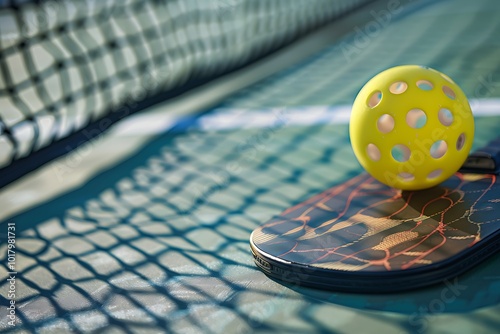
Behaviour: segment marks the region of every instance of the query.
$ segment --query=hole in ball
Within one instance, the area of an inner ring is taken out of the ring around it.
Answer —
[[[439,140],[435,142],[434,142],[431,147],[430,149],[430,153],[433,158],[438,159],[442,157],[446,153],[448,148],[447,143],[443,140]]]
[[[402,179],[402,181],[407,182],[413,181],[415,178],[415,176],[413,174],[405,172],[403,172],[398,174],[398,177]]]
[[[440,176],[441,176],[442,172],[442,169],[437,169],[433,171],[428,174],[427,178],[430,179],[434,179]]]
[[[433,89],[433,85],[430,81],[426,80],[418,80],[416,84],[418,88],[425,91],[429,91]]]
[[[444,85],[442,89],[445,95],[452,100],[454,100],[456,99],[456,95],[454,91],[449,87]]]
[[[443,126],[450,126],[453,122],[453,115],[449,109],[443,108],[439,110],[438,115],[439,120]]]
[[[398,144],[393,147],[391,151],[391,154],[394,159],[399,162],[405,162],[409,160],[411,153],[410,149],[406,146],[401,144]]]
[[[377,127],[379,131],[383,133],[387,133],[391,132],[394,128],[395,124],[394,118],[390,115],[388,114],[384,114],[378,119],[377,123]]]
[[[420,109],[412,109],[407,113],[406,117],[406,121],[409,126],[413,128],[418,129],[422,128],[426,123],[427,121],[427,117],[424,111]]]
[[[382,98],[382,92],[378,91],[375,91],[370,97],[367,103],[368,107],[373,108],[377,106],[380,102]]]
[[[397,81],[399,82],[395,82],[390,86],[389,90],[392,94],[396,94],[396,95],[404,93],[407,89],[408,87],[407,83],[402,81]]]
[[[374,161],[379,161],[381,157],[381,153],[379,149],[375,144],[371,143],[367,145],[366,151],[369,158]]]
[[[458,137],[456,145],[456,148],[459,152],[465,145],[466,139],[466,137],[465,133],[463,133]]]

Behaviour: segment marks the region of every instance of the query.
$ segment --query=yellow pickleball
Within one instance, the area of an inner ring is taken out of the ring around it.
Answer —
[[[350,139],[355,154],[361,165],[377,180],[392,187],[407,190],[425,189],[436,185],[447,179],[459,169],[466,159],[471,148],[474,135],[474,119],[466,96],[457,84],[447,76],[437,70],[415,65],[407,65],[391,68],[380,73],[365,84],[354,101],[350,122]]]

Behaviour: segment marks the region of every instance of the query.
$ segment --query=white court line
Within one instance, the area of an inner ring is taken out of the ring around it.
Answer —
[[[301,126],[309,125],[332,124],[348,124],[350,119],[351,109],[351,105],[340,105],[336,106],[317,106],[290,108],[276,108],[259,110],[243,109],[217,109],[214,114],[210,114],[201,118],[199,127],[203,130],[232,130],[236,129],[270,127],[277,126],[281,124]],[[470,102],[474,117],[481,117],[496,116],[500,115],[500,99],[497,98],[493,99],[471,99]]]
[[[348,124],[351,112],[351,105],[340,105],[336,106],[325,106],[289,107],[265,109],[217,109],[212,113],[200,117],[197,127],[202,131],[229,130],[286,126],[305,126],[327,124]],[[165,114],[139,115],[124,120],[124,121],[116,126],[115,130],[117,135],[137,135],[162,133],[170,129],[179,120],[176,116]],[[490,99],[471,99],[470,104],[475,117],[487,117],[500,115],[500,98]]]

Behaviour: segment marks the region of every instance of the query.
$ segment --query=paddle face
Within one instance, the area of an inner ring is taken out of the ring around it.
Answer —
[[[256,264],[269,275],[280,280],[290,281],[303,285],[330,289],[365,292],[381,292],[405,290],[427,285],[451,278],[472,267],[497,251],[500,238],[500,221],[498,214],[500,207],[500,182],[493,174],[464,174],[458,173],[439,186],[419,191],[400,191],[384,185],[365,174],[352,179],[287,210],[253,232],[250,240]]]

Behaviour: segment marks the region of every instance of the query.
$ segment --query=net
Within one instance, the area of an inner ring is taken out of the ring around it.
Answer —
[[[305,62],[241,91],[189,124],[177,128],[145,145],[137,155],[96,176],[80,188],[9,219],[16,224],[18,264],[17,289],[17,330],[43,332],[162,332],[185,333],[318,332],[380,332],[384,333],[458,331],[463,328],[494,333],[498,326],[498,258],[458,281],[468,289],[460,290],[455,300],[434,312],[422,311],[442,300],[443,286],[394,295],[356,295],[313,291],[290,284],[288,289],[268,279],[255,268],[247,239],[253,229],[290,206],[359,173],[360,169],[349,146],[347,125],[320,124],[301,126],[288,121],[288,112],[310,105],[334,105],[352,102],[357,91],[371,75],[385,68],[406,63],[423,63],[449,74],[471,98],[500,97],[500,86],[495,85],[500,69],[497,63],[500,3],[494,0],[429,2],[426,7],[414,11],[409,5],[371,42],[347,60],[339,46],[356,46],[354,33]],[[247,128],[214,128],[215,118],[240,117],[234,110],[242,110],[249,119],[259,113],[274,115],[265,129],[249,123]],[[479,147],[498,135],[498,117],[478,119],[475,142]],[[7,304],[6,243],[0,247],[0,305]],[[0,319],[6,319],[6,308],[0,308]],[[1,329],[10,329],[5,322],[0,322]]]
[[[216,76],[241,66],[285,44],[302,33],[357,5],[363,1],[302,0],[294,1],[279,0],[275,1],[230,0],[210,1],[100,1],[89,0],[85,1],[13,1],[0,3],[0,169],[84,128],[93,124],[93,128],[102,131],[116,120],[133,112],[136,104],[160,93]],[[67,153],[73,146],[63,145],[58,150]],[[36,158],[42,160],[54,154],[45,153]],[[95,124],[107,115],[107,119]]]

